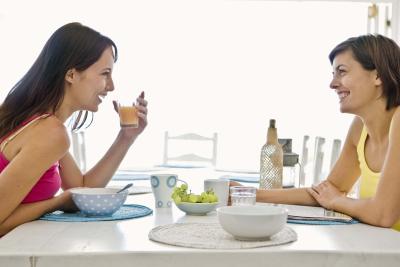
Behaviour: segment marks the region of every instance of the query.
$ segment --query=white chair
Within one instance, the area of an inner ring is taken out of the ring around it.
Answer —
[[[216,166],[217,156],[217,146],[218,136],[215,132],[212,137],[207,137],[203,136],[193,133],[188,133],[180,135],[171,136],[167,130],[164,137],[164,146],[163,165],[167,166],[174,162],[189,163],[191,164],[197,162],[201,164],[205,163],[214,167]],[[195,153],[189,150],[189,153],[176,156],[171,155],[171,151],[172,142],[174,142],[176,146],[178,146],[181,148],[189,148],[189,143],[196,143],[200,144],[202,148],[208,144],[211,149],[211,156],[209,157]]]
[[[322,169],[325,151],[324,150],[324,145],[326,141],[326,139],[322,137],[316,137],[315,140],[314,154],[313,167],[313,183],[316,184],[320,182],[323,178],[321,174],[322,174]]]
[[[339,139],[334,139],[333,141],[331,153],[330,166],[330,170],[332,169],[338,158],[340,154],[341,148],[341,140]]]
[[[299,185],[300,187],[309,186],[318,183],[323,180],[328,173],[332,169],[338,158],[341,150],[341,139],[335,139],[327,141],[326,138],[318,136],[315,137],[314,148],[310,149],[311,145],[309,144],[310,136],[306,135],[303,139],[303,146],[300,164],[300,170]],[[329,154],[329,150],[325,149],[326,144],[331,144],[331,149]],[[328,158],[330,159],[329,165],[324,160]]]
[[[75,160],[75,161],[82,172],[86,172],[86,156],[85,139],[85,135],[84,131],[80,131],[74,132],[74,130],[71,134],[73,152],[73,156]]]
[[[306,172],[305,170],[309,160],[309,147],[308,143],[310,138],[307,134],[303,138],[302,151],[300,165],[299,183],[299,187],[305,187],[306,185]]]

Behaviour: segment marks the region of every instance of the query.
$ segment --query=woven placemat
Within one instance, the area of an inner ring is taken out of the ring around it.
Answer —
[[[123,205],[120,209],[110,216],[97,216],[99,217],[91,216],[86,216],[80,212],[72,213],[66,213],[61,211],[57,211],[50,213],[46,214],[39,218],[39,220],[53,221],[70,222],[82,222],[103,221],[107,221],[128,219],[141,217],[146,216],[152,214],[153,210],[145,206],[133,204]]]
[[[280,232],[270,237],[270,239],[261,241],[241,241],[237,240],[231,235],[223,230],[221,226],[217,223],[177,223],[175,224],[170,224],[156,227],[151,230],[149,234],[149,239],[158,242],[171,245],[185,247],[207,249],[241,249],[280,245],[292,242],[297,240],[297,234],[293,229],[287,226]]]

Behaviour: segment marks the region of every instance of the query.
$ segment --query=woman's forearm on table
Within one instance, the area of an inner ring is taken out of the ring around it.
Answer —
[[[316,206],[319,204],[315,200],[306,190],[306,188],[293,188],[291,189],[270,189],[266,190],[260,189],[257,190],[257,202],[277,203],[282,204],[305,205],[312,206]]]
[[[344,213],[365,223],[377,226],[384,227],[391,227],[398,219],[393,213],[389,212],[373,198],[363,199],[355,199],[344,196],[335,201],[333,208],[334,210],[339,212]]]
[[[31,203],[25,204],[21,204],[12,212],[10,216],[5,219],[0,225],[0,236],[4,235],[16,227],[24,223],[35,220],[44,214],[50,212],[60,209],[63,204],[63,197],[59,196],[60,197],[55,197],[47,200]]]

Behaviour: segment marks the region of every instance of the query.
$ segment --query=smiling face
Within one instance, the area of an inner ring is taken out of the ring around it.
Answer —
[[[376,69],[371,71],[364,69],[360,63],[354,59],[351,50],[345,50],[335,56],[332,66],[333,66],[333,78],[330,84],[330,88],[334,89],[339,96],[340,110],[341,112],[361,115],[368,111],[369,108],[379,103],[386,103],[382,95],[382,84],[377,75]]]
[[[85,110],[96,112],[99,105],[108,92],[114,90],[114,86],[112,78],[112,73],[114,61],[113,51],[111,47],[108,47],[102,54],[99,60],[83,71],[78,71],[74,69],[69,70],[66,76],[66,92],[64,102],[70,111]]]

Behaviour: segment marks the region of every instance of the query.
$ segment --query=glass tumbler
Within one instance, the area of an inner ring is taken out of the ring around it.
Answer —
[[[243,206],[254,205],[256,202],[256,189],[255,187],[245,186],[233,186],[231,187],[230,188],[230,192],[231,202],[232,206]]]

